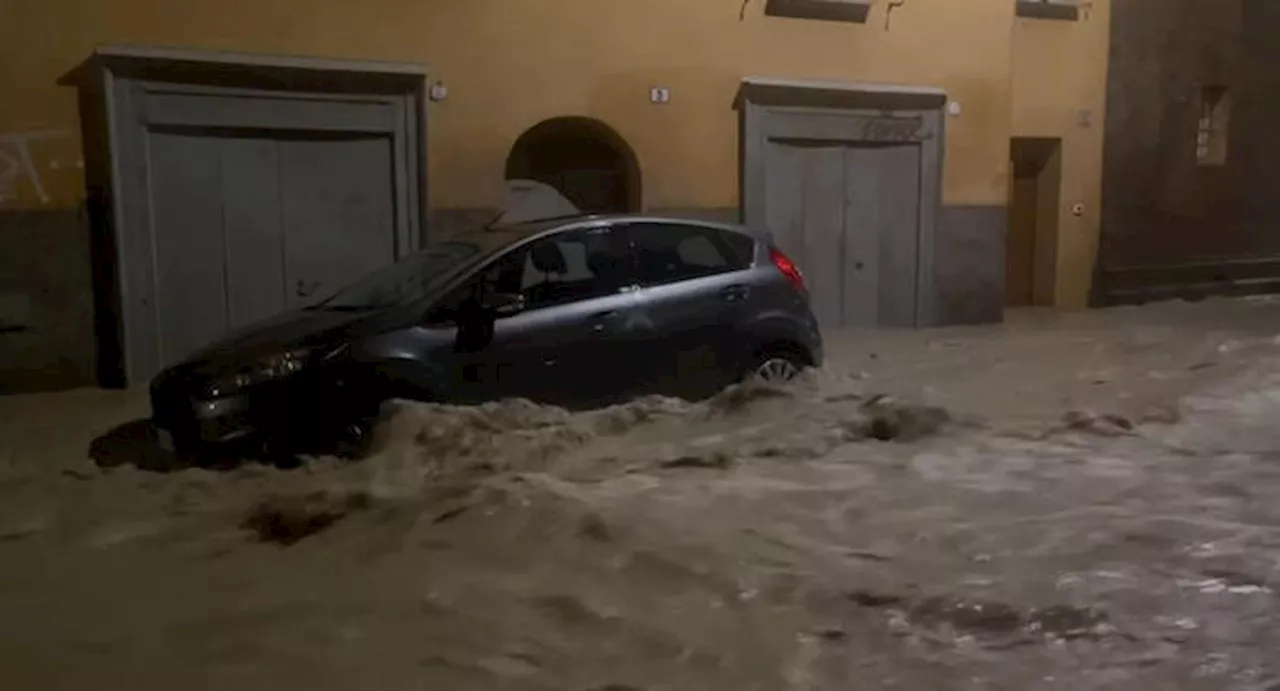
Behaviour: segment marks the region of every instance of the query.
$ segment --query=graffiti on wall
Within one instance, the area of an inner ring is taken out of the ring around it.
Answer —
[[[71,132],[64,130],[38,130],[12,133],[0,133],[0,203],[16,200],[21,186],[24,182],[33,189],[38,199],[48,202],[49,194],[32,154],[32,144],[40,141],[70,137]]]

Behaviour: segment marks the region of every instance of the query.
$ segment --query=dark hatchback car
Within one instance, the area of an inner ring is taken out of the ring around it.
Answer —
[[[788,379],[823,360],[822,341],[800,270],[764,235],[739,227],[694,221],[624,216],[583,216],[489,229],[435,245],[374,273],[322,301],[235,334],[156,376],[151,387],[152,416],[166,442],[186,451],[213,444],[270,440],[301,443],[361,442],[384,400],[402,398],[465,404],[514,397],[573,407],[597,407],[649,393],[700,398],[753,375],[768,379]]]

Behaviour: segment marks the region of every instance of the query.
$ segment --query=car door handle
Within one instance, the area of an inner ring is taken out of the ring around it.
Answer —
[[[316,281],[308,283],[300,279],[296,282],[295,291],[296,296],[303,298],[308,297],[318,289],[320,285],[320,281]]]
[[[722,297],[725,301],[734,302],[745,300],[749,293],[749,288],[744,285],[736,284],[722,288],[720,292]]]
[[[620,310],[608,310],[593,314],[588,319],[590,325],[593,332],[598,333],[605,331],[608,322],[619,317]]]

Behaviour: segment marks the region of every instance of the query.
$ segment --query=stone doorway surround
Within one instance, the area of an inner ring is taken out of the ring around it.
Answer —
[[[373,133],[390,139],[393,159],[394,252],[397,257],[416,250],[426,233],[425,96],[426,68],[416,64],[253,54],[142,46],[101,46],[60,82],[79,89],[94,267],[94,304],[98,379],[104,386],[142,385],[161,365],[155,344],[158,331],[158,284],[149,192],[147,135],[156,128],[367,135]]]
[[[847,143],[851,145],[917,144],[920,148],[920,186],[918,219],[916,327],[935,326],[946,320],[939,310],[935,273],[935,247],[941,207],[942,176],[945,146],[945,112],[948,96],[941,88],[752,77],[742,81],[736,105],[741,117],[740,164],[740,200],[742,220],[751,227],[766,228],[767,200],[766,150],[772,139]]]

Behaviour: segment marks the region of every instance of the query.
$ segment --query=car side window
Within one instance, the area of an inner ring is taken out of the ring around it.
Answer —
[[[483,272],[484,290],[506,293],[518,293],[524,297],[526,311],[556,306],[615,294],[631,283],[630,272],[630,256],[611,228],[593,228],[562,232],[520,247],[501,257]]]
[[[641,223],[628,226],[628,235],[636,256],[638,277],[642,285],[659,285],[709,276],[747,268],[750,264],[754,244],[749,237],[713,228],[676,224],[654,223]]]
[[[425,318],[425,323],[429,325],[444,326],[454,323],[460,311],[468,300],[473,299],[477,293],[476,289],[479,282],[478,278],[473,278],[456,287],[437,302],[435,304]]]

